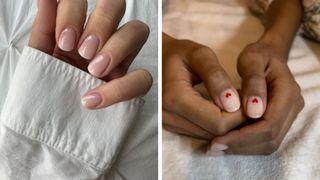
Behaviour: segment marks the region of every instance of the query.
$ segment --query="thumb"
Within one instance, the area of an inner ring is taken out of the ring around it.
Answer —
[[[266,108],[267,100],[267,87],[265,75],[265,65],[263,60],[260,55],[251,53],[252,54],[243,55],[239,57],[238,66],[238,71],[242,79],[242,85],[241,89],[242,97],[242,101],[245,112],[250,118],[256,119],[262,117]]]

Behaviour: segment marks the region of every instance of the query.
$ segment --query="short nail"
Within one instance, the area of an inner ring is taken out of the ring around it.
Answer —
[[[106,54],[102,55],[99,55],[94,58],[91,62],[88,67],[88,71],[94,76],[100,77],[98,76],[100,76],[105,72],[108,67],[110,63],[111,59],[110,55]]]
[[[224,109],[228,112],[233,112],[237,111],[240,107],[240,100],[238,94],[233,91],[235,90],[230,89],[226,89],[228,90],[223,91],[220,96],[220,99]]]
[[[74,30],[71,28],[67,28],[63,30],[60,35],[58,45],[60,49],[64,51],[68,51],[68,52],[73,50],[75,45],[76,38],[76,34],[75,30]]]
[[[247,107],[247,112],[249,117],[254,118],[260,118],[263,114],[263,103],[261,98],[257,96],[253,96],[248,98]]]
[[[83,106],[87,107],[88,108],[94,108],[101,104],[102,100],[101,96],[97,93],[95,93],[87,95],[82,98],[82,102]]]
[[[93,58],[96,53],[97,50],[99,45],[99,38],[94,35],[89,35],[83,42],[80,47],[78,51],[79,51],[79,53],[83,58],[88,59],[88,60]]]

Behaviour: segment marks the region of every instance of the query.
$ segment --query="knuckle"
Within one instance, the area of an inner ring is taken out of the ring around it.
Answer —
[[[209,47],[203,46],[198,46],[200,45],[196,46],[192,48],[191,47],[190,54],[192,57],[197,57],[202,54],[209,53],[213,53],[211,49]]]
[[[271,154],[277,151],[278,150],[280,145],[277,140],[273,140],[267,143],[266,154]]]
[[[219,123],[214,125],[214,129],[215,135],[221,136],[227,133],[227,131],[226,127],[223,123]]]
[[[280,128],[278,126],[274,125],[267,121],[265,121],[264,128],[263,127],[263,132],[266,138],[266,141],[272,141],[277,139],[280,131]]]
[[[163,106],[168,109],[172,109],[173,108],[179,104],[181,104],[181,102],[180,102],[182,98],[179,96],[175,89],[172,89],[172,86],[166,86],[168,87],[164,87],[163,94]]]
[[[220,84],[227,80],[226,73],[219,67],[211,67],[205,72],[208,79],[208,80],[213,82],[218,85],[219,84]]]

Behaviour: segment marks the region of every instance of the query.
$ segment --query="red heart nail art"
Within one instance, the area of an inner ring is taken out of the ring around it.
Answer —
[[[259,102],[257,98],[254,98],[252,101],[252,103],[258,103]]]
[[[225,97],[228,98],[231,96],[232,96],[232,94],[228,92],[229,93],[226,93]]]

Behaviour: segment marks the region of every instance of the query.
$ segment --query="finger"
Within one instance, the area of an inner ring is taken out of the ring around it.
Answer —
[[[89,20],[81,37],[78,47],[79,54],[84,58],[90,60],[94,57],[96,53],[100,50],[108,39],[113,33],[117,28],[118,25],[124,14],[125,10],[125,0],[98,0],[95,8],[93,12],[90,16]]]
[[[82,104],[89,109],[96,109],[103,108],[109,106],[118,102],[129,100],[133,98],[141,96],[147,93],[151,87],[152,83],[152,77],[148,71],[142,70],[137,70],[132,72],[121,78],[116,79],[109,82],[108,83],[90,91],[83,96],[82,100]]]
[[[44,52],[48,54],[52,54],[56,43],[55,38],[56,15],[57,13],[57,1],[47,0],[39,0],[38,3],[38,12],[35,20],[32,27],[31,35],[29,41],[29,46]]]
[[[107,75],[129,56],[133,53],[136,55],[136,52],[140,50],[147,39],[149,34],[149,29],[147,25],[139,21],[131,21],[118,30],[115,34],[112,35],[103,48],[99,53],[90,63],[88,67],[88,71],[93,75],[97,77],[103,77]]]
[[[266,108],[267,94],[267,87],[265,77],[265,65],[263,61],[260,56],[253,54],[242,56],[240,55],[238,63],[238,69],[239,73],[242,78],[242,98],[243,106],[247,115],[251,118],[255,119],[259,118],[263,115]]]
[[[212,134],[196,125],[192,123],[186,119],[183,118],[178,115],[171,113],[167,111],[163,110],[162,112],[163,118],[163,125],[171,128],[167,130],[171,131],[169,130],[171,129],[178,130],[179,130],[179,134],[183,134],[185,135],[203,139],[210,140],[214,137]]]
[[[218,105],[223,109],[228,112],[233,112],[237,111],[240,107],[240,99],[238,94],[236,90],[232,85],[231,81],[226,73],[220,65],[216,56],[213,51],[208,48],[197,48],[194,50],[190,51],[189,55],[186,58],[187,64],[200,76],[209,92],[210,95],[217,105]]]
[[[58,7],[57,21],[56,30],[56,40],[58,43],[58,47],[63,51],[69,52],[75,49],[77,43],[83,30],[83,28],[86,18],[87,5],[87,1],[85,0],[60,0]]]

